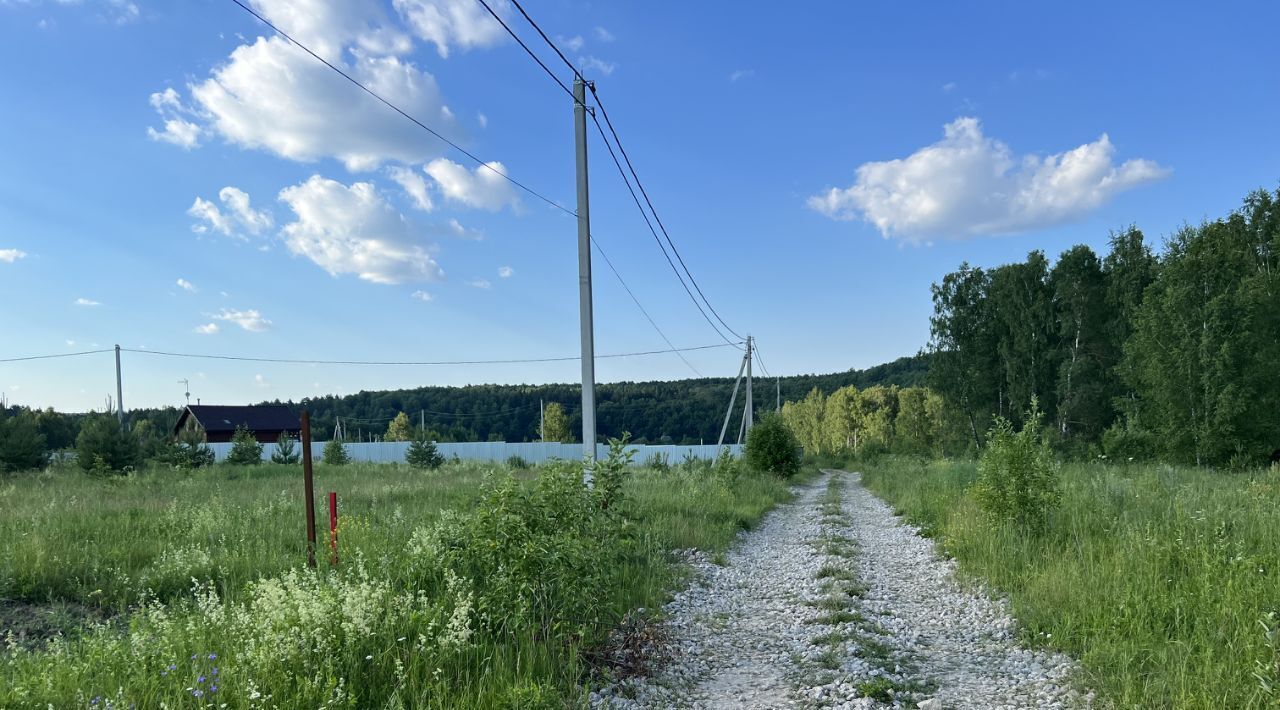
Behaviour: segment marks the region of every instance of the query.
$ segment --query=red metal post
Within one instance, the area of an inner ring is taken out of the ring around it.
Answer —
[[[316,535],[315,520],[313,475],[309,413],[305,409],[301,414],[301,436],[305,497],[304,504],[306,519],[307,549],[307,561],[309,567],[315,568]]]
[[[336,492],[329,492],[329,511],[331,554],[331,563],[334,567],[338,565],[338,519],[337,496]]]

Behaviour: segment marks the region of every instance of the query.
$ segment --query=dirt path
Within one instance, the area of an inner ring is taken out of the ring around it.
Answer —
[[[938,558],[932,543],[894,517],[890,508],[863,488],[858,475],[825,470],[821,478],[797,490],[796,500],[773,511],[757,529],[743,535],[721,566],[694,555],[695,583],[665,606],[666,657],[652,676],[626,680],[592,693],[592,706],[612,708],[876,708],[919,704],[923,709],[1073,707],[1089,704],[1066,684],[1074,667],[1069,658],[1021,649],[1013,635],[1014,624],[1005,605],[957,584],[952,563]]]

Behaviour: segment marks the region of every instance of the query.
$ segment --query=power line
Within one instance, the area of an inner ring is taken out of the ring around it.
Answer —
[[[614,275],[640,311],[653,328],[682,361],[698,376],[703,377],[701,373],[686,359],[682,353],[675,351],[675,347],[640,302],[620,274],[612,262],[596,240],[591,235],[591,241]]]
[[[477,0],[530,57],[548,74],[555,83],[573,99],[573,91],[558,77],[552,71],[542,60],[514,31],[496,12],[485,0]],[[520,8],[521,13],[524,14],[524,9]],[[525,14],[526,20],[529,15]]]
[[[430,127],[380,95],[342,69],[317,54],[308,47],[295,39],[239,0],[230,0],[271,29],[331,69],[368,94],[481,166],[506,180],[517,187],[551,206],[577,218],[576,212],[572,211],[492,166],[461,146]]]
[[[654,227],[639,199],[626,173],[600,123],[593,113],[592,117],[597,129],[637,208],[640,212],[650,232],[685,291],[700,313],[716,333],[727,343],[733,343],[710,318],[684,280]]]
[[[758,340],[753,342],[753,351],[758,361],[763,372],[766,377],[773,377],[764,363],[759,351]]]
[[[656,211],[614,127],[593,83],[588,85],[602,116],[620,151],[635,182],[667,241],[688,278],[703,301],[723,326],[732,334],[740,340],[745,339],[728,325],[714,308],[692,275]],[[600,122],[596,118],[597,128]]]
[[[551,47],[570,70],[574,72],[575,76],[581,76],[581,72],[577,68],[564,54],[558,47],[524,9],[517,0],[510,0],[525,19],[538,33],[547,44]]]
[[[378,361],[301,359],[219,355],[192,353],[181,353],[153,350],[121,348],[125,352],[170,357],[290,364],[379,366],[443,366],[466,365],[522,364],[561,362],[579,360],[580,356],[517,359],[471,360],[445,361]],[[669,349],[598,355],[596,359],[618,358],[664,354],[675,352],[679,353],[721,348],[736,344],[728,343]]]
[[[102,349],[56,354],[28,356],[0,359],[0,363],[27,361],[49,359],[72,357],[94,354],[113,352],[113,349]]]

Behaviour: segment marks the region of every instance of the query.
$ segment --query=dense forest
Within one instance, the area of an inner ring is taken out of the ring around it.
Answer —
[[[529,441],[538,439],[540,404],[560,403],[569,418],[570,431],[581,430],[581,387],[573,384],[542,385],[480,385],[363,392],[347,396],[329,396],[283,402],[296,412],[306,409],[311,413],[314,436],[318,441],[330,438],[340,417],[348,440],[382,437],[392,419],[400,412],[408,413],[414,425],[423,424],[438,441]],[[614,437],[628,431],[640,443],[692,443],[716,441],[733,387],[734,378],[706,378],[677,381],[600,383],[596,391],[599,436]],[[831,374],[755,378],[754,399],[758,411],[774,409],[778,387],[783,399],[800,397],[813,388],[828,393],[849,385],[868,387],[878,384],[908,386],[923,383],[927,370],[928,355],[916,355],[870,368]],[[72,448],[86,414],[70,414],[13,407],[0,411],[0,419],[19,416],[32,419],[50,450]],[[161,437],[178,421],[177,407],[127,411],[127,424],[144,438]]]
[[[1258,190],[1227,218],[1185,226],[1169,237],[1158,255],[1135,226],[1111,235],[1105,257],[1082,245],[1066,250],[1052,265],[1042,251],[1032,251],[1024,261],[985,269],[964,264],[934,285],[928,390],[913,394],[912,427],[924,420],[937,429],[930,442],[952,450],[979,448],[996,416],[1021,424],[1034,401],[1051,442],[1066,456],[1156,459],[1202,465],[1244,467],[1263,463],[1280,444],[1280,204],[1280,195]],[[884,388],[870,392],[844,392],[836,403],[816,392],[787,406],[790,421],[817,446],[838,447],[857,428],[877,433],[872,440],[893,447],[900,392]]]

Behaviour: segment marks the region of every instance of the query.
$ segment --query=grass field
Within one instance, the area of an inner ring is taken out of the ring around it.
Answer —
[[[0,652],[0,707],[351,707],[560,707],[575,700],[590,673],[603,671],[598,659],[608,632],[631,609],[659,607],[680,576],[670,551],[687,548],[719,551],[791,492],[778,479],[745,475],[729,483],[709,470],[635,471],[622,478],[622,496],[611,503],[576,486],[576,463],[513,472],[500,466],[453,464],[429,473],[392,465],[317,466],[316,480],[321,562],[319,574],[306,572],[301,474],[298,466],[219,467],[188,473],[152,469],[121,479],[97,479],[67,470],[0,479],[0,613],[7,649]],[[325,491],[338,491],[341,511],[339,568],[328,569]]]
[[[1008,595],[1028,642],[1062,650],[1081,660],[1086,675],[1081,681],[1121,708],[1252,708],[1280,706],[1280,657],[1276,632],[1280,609],[1280,473],[1231,474],[1159,465],[1068,464],[1061,469],[1062,503],[1044,534],[1036,535],[985,520],[967,490],[977,474],[974,463],[887,458],[862,467],[865,484],[940,542],[964,573]]]

